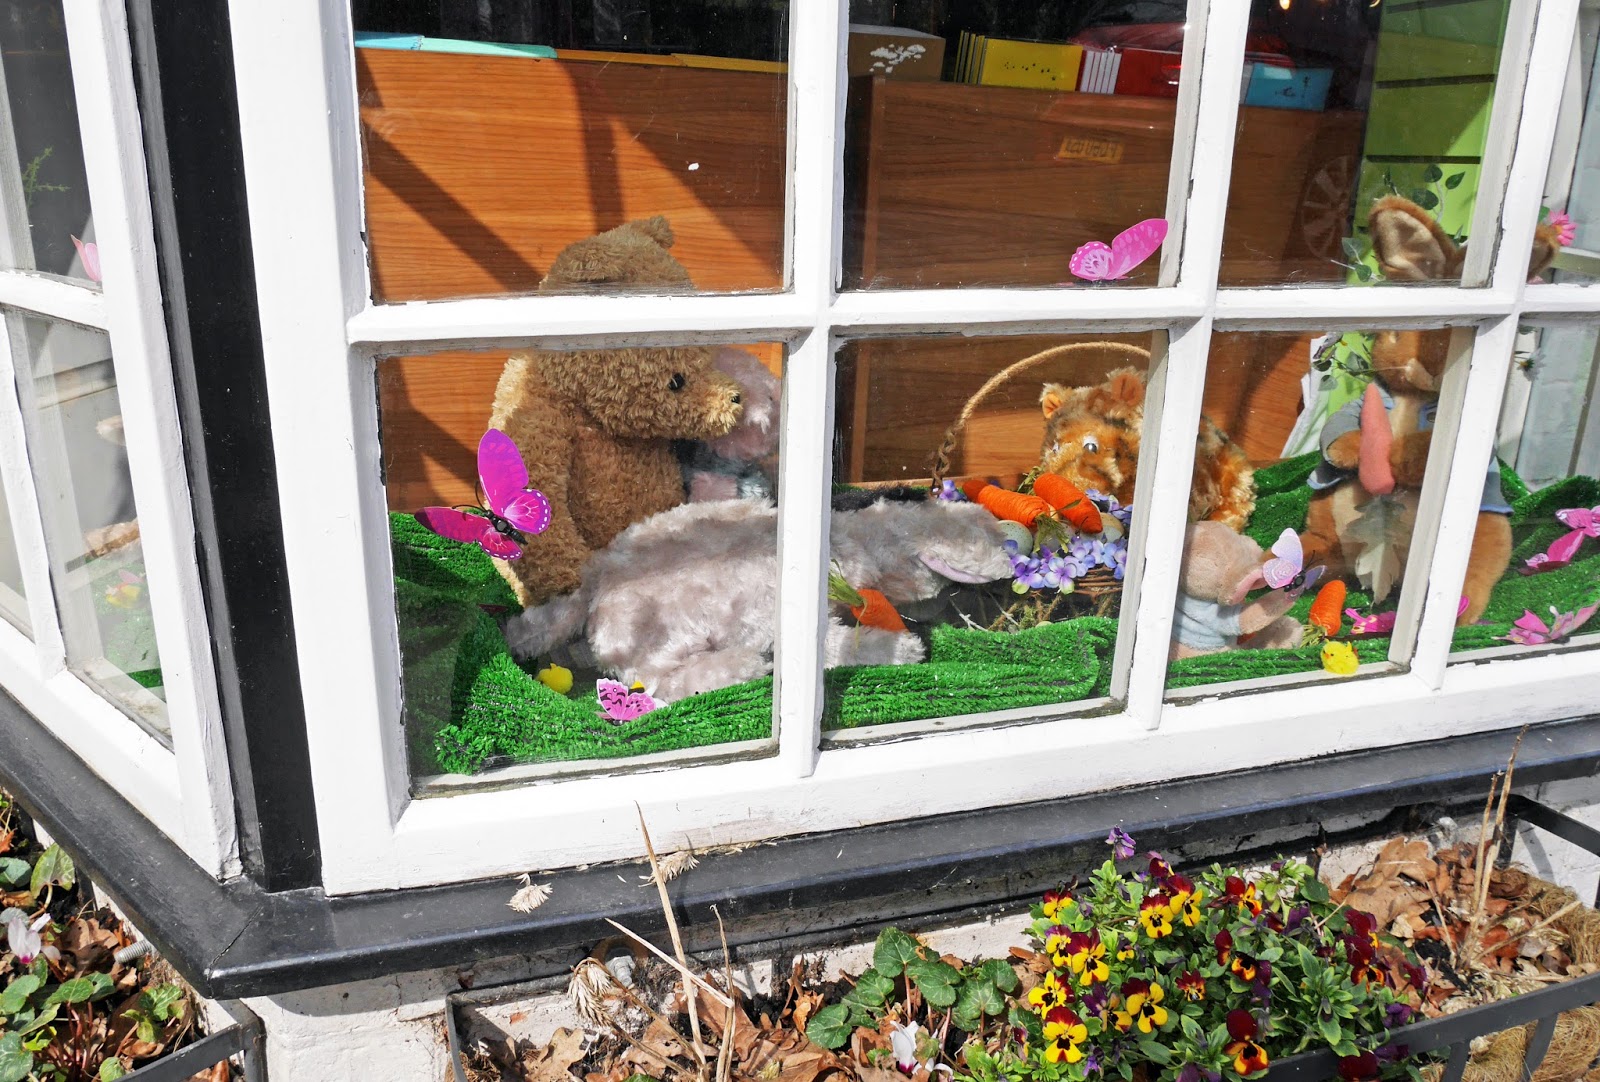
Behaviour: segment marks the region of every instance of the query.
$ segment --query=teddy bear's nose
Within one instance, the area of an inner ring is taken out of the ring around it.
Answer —
[[[740,404],[742,400],[740,395],[737,391],[732,395],[731,400],[732,404]]]

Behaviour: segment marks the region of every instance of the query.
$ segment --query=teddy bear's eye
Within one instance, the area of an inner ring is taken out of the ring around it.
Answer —
[[[1099,444],[1096,438],[1091,435],[1087,435],[1082,438],[1082,446],[1084,451],[1090,453],[1098,452],[1099,448]]]
[[[669,380],[667,386],[668,390],[674,392],[678,392],[685,386],[686,380],[684,375],[680,373],[674,373]]]

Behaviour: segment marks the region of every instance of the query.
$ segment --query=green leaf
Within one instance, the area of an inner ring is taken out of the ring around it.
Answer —
[[[1016,991],[1020,983],[1015,971],[1010,964],[1001,959],[990,959],[979,964],[974,971],[994,985],[1003,993],[1011,993]]]
[[[1424,182],[1433,183],[1438,181],[1442,178],[1443,174],[1442,170],[1438,164],[1429,164],[1425,169],[1423,175]]]
[[[96,1076],[97,1082],[113,1082],[124,1077],[128,1072],[119,1059],[113,1058],[102,1061]],[[633,1082],[637,1079],[644,1078],[644,1082],[655,1082],[650,1079],[635,1075],[627,1081]]]
[[[998,1016],[1005,1011],[1005,998],[997,987],[986,979],[967,979],[961,986],[957,1002],[958,1013]]]
[[[138,1006],[159,1021],[166,1021],[170,1016],[172,1007],[184,999],[184,990],[178,985],[161,985],[148,989],[139,995]]]
[[[842,1001],[852,1012],[874,1018],[881,1013],[888,998],[894,991],[894,981],[873,969],[868,969],[861,977],[855,987],[843,997]]]
[[[0,859],[0,886],[13,887],[24,882],[29,878],[30,866],[27,861],[17,858],[8,857]]]
[[[962,1051],[963,1062],[970,1068],[976,1071],[988,1073],[996,1069],[997,1065],[995,1060],[984,1048],[982,1042],[974,1040],[963,1046]]]
[[[52,844],[39,857],[34,866],[30,884],[30,893],[37,897],[49,886],[59,886],[63,889],[71,889],[75,881],[75,867],[71,859],[58,845]]]
[[[31,1073],[34,1062],[33,1056],[23,1048],[21,1035],[17,1033],[8,1033],[0,1037],[0,1082],[21,1082]]]
[[[1465,176],[1465,171],[1453,174],[1445,179],[1444,186],[1447,190],[1453,190],[1461,184]]]
[[[957,986],[961,981],[961,972],[942,960],[917,958],[906,965],[906,976],[915,983],[918,990],[929,1005],[939,1009],[945,1009],[955,1005],[958,996]]]
[[[1039,1015],[1013,1005],[1008,1016],[1008,1022],[1014,1027],[1024,1030],[1028,1035],[1030,1041],[1038,1044],[1042,1039],[1042,1022]]]
[[[1352,263],[1360,263],[1364,257],[1363,245],[1355,237],[1346,237],[1341,240],[1342,250],[1346,258]]]
[[[1299,896],[1308,903],[1317,904],[1327,904],[1330,900],[1329,890],[1319,879],[1311,878],[1299,886]]]
[[[1363,263],[1358,263],[1353,268],[1353,272],[1359,282],[1368,282],[1373,276],[1373,272],[1371,268]]]
[[[95,983],[87,977],[79,977],[65,982],[56,988],[46,1000],[46,1005],[59,1004],[76,1004],[86,1002],[91,999],[96,989]]]
[[[1196,1019],[1187,1015],[1183,1015],[1179,1017],[1182,1032],[1186,1038],[1198,1046],[1204,1043],[1204,1030]]]
[[[49,1005],[42,1009],[36,1017],[30,1022],[17,1030],[18,1034],[25,1035],[37,1031],[53,1022],[59,1014],[59,1007],[55,1005]]]
[[[1140,1051],[1148,1060],[1159,1065],[1164,1065],[1170,1063],[1172,1059],[1172,1052],[1163,1045],[1152,1039],[1146,1038],[1138,1041],[1137,1045]]]
[[[881,933],[875,946],[873,969],[890,977],[897,977],[904,973],[908,963],[919,958],[919,947],[912,937],[896,928],[890,926]]]
[[[1325,1042],[1331,1047],[1337,1046],[1343,1038],[1343,1034],[1337,1018],[1328,1016],[1318,1016],[1318,1029]]]
[[[1434,210],[1439,204],[1439,198],[1432,190],[1425,190],[1419,193],[1421,197],[1416,200],[1417,204],[1425,210]]]
[[[840,1003],[821,1008],[813,1015],[806,1027],[806,1036],[815,1043],[829,1050],[838,1049],[846,1044],[852,1031],[848,1018],[848,1009]]]
[[[0,995],[0,1014],[15,1015],[25,1008],[29,999],[42,985],[42,980],[30,974],[22,976],[12,981]]]

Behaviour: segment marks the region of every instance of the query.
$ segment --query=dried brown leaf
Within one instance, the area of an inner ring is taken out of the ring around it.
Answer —
[[[555,1031],[547,1045],[525,1051],[520,1058],[520,1065],[529,1082],[572,1082],[573,1077],[570,1068],[584,1057],[584,1035],[578,1031],[562,1028]]]

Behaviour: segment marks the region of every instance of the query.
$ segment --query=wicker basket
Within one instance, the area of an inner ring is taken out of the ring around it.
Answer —
[[[967,401],[935,452],[931,478],[931,489],[937,492],[949,471],[952,457],[970,420],[987,399],[1002,386],[1048,362],[1055,362],[1072,355],[1111,351],[1148,367],[1151,359],[1150,351],[1128,343],[1099,340],[1064,344],[1028,356],[1007,366],[984,383]],[[1076,580],[1074,592],[1043,598],[1036,595],[1006,594],[1007,600],[996,597],[998,612],[993,624],[1004,624],[1024,616],[1031,622],[1054,621],[1082,615],[1110,616],[1116,614],[1123,583],[1110,568],[1095,567]]]

